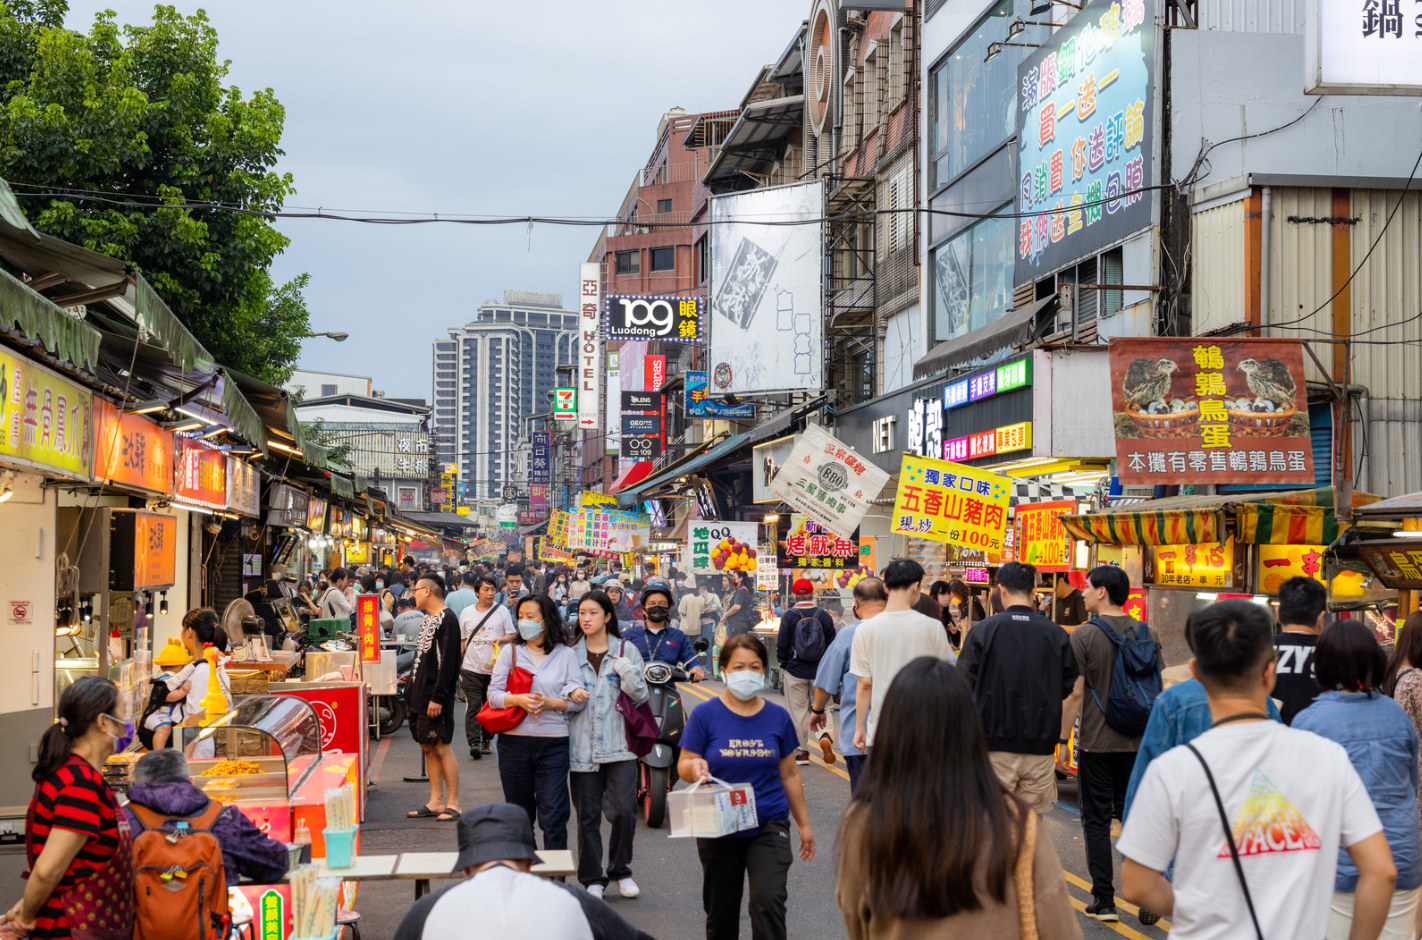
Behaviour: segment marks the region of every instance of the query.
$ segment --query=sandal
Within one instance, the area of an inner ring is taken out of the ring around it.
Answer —
[[[437,815],[437,821],[442,822],[448,822],[457,821],[461,815],[461,811],[456,809],[446,809],[444,812]]]
[[[413,819],[420,818],[435,818],[439,816],[442,811],[435,811],[431,809],[426,805],[422,805],[418,810],[407,813],[407,818]]]

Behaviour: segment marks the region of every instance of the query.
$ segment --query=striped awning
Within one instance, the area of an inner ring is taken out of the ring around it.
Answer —
[[[1232,532],[1244,544],[1330,544],[1346,526],[1339,523],[1334,514],[1335,488],[1327,487],[1279,492],[1177,497],[1142,502],[1127,509],[1063,516],[1062,523],[1074,537],[1099,544],[1138,545],[1219,544]],[[1354,492],[1352,503],[1355,509],[1378,500],[1375,495]]]
[[[1074,490],[1062,484],[1045,483],[1034,480],[1015,480],[1009,495],[1009,505],[1013,507],[1025,504],[1074,500],[1081,498]]]

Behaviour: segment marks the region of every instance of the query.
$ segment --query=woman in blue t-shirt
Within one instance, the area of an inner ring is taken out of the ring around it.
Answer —
[[[801,859],[810,861],[816,849],[799,772],[794,760],[800,737],[786,710],[760,697],[769,664],[764,644],[754,635],[744,634],[730,638],[720,650],[719,666],[727,688],[718,698],[701,704],[691,712],[681,737],[680,778],[691,783],[713,776],[729,783],[748,783],[753,787],[759,827],[723,837],[697,839],[698,853],[702,866],[708,940],[737,937],[743,888],[748,874],[750,883],[749,912],[754,940],[773,940],[786,937],[787,878],[792,859],[789,829],[792,815],[798,828]]]

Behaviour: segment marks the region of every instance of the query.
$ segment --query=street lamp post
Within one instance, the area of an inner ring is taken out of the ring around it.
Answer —
[[[327,337],[337,342],[344,342],[349,336],[348,332],[338,331],[327,331],[304,334],[297,334],[295,338],[306,338]]]

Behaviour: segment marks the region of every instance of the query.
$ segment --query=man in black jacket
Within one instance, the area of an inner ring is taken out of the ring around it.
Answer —
[[[1061,734],[1063,701],[1072,693],[1078,672],[1067,632],[1036,611],[1032,601],[1037,575],[1034,565],[1009,563],[1000,568],[997,583],[1007,610],[987,618],[968,632],[958,664],[973,690],[995,772],[1008,790],[1020,796],[1039,813],[1047,813],[1057,800],[1054,753]]]
[[[444,603],[445,585],[439,574],[430,572],[421,577],[413,590],[415,602],[424,616],[416,642],[415,658],[406,688],[406,695],[412,733],[424,752],[431,796],[426,805],[407,814],[409,818],[436,817],[442,822],[459,818],[459,767],[451,746],[454,733],[454,706],[461,661],[461,634],[458,620]]]

